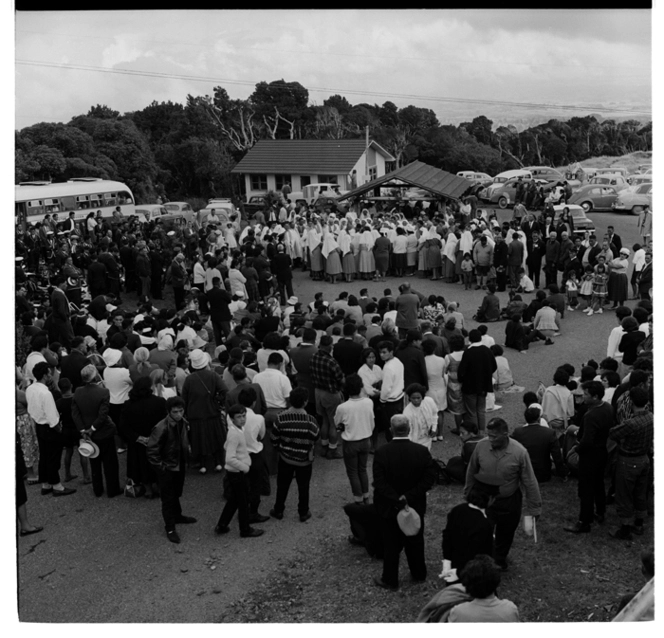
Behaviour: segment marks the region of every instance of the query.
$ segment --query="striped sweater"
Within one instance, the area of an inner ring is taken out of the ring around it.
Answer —
[[[314,446],[319,437],[319,427],[315,418],[305,412],[290,408],[280,413],[272,429],[271,438],[274,447],[279,453],[283,460],[293,465],[304,466],[313,462],[313,456]]]

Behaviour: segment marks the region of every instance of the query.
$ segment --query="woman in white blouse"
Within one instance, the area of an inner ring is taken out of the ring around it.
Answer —
[[[376,399],[380,396],[380,384],[383,378],[382,369],[376,365],[377,356],[373,348],[365,348],[362,352],[362,359],[364,363],[360,368],[358,373],[363,382],[363,388],[360,396]]]
[[[426,391],[424,387],[418,384],[411,384],[406,390],[409,402],[402,414],[408,418],[410,423],[410,428],[409,439],[414,442],[423,445],[430,450],[433,438],[436,436],[438,420],[438,411],[435,401],[430,397],[426,396]]]

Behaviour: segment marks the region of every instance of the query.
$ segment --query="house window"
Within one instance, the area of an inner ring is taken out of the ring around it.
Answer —
[[[302,176],[300,177],[300,181],[301,189],[302,189],[310,184],[311,184],[311,177],[309,176]]]
[[[376,179],[377,177],[377,167],[375,166],[371,167],[369,167],[369,179],[370,181]]]
[[[318,178],[318,183],[322,183],[337,184],[337,176],[335,175],[319,175]]]
[[[251,191],[267,191],[267,175],[251,175]]]
[[[292,187],[291,179],[291,175],[275,175],[276,190],[281,190],[286,183],[290,187]]]

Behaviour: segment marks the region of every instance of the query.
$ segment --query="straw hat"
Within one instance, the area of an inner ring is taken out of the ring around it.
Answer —
[[[206,367],[210,361],[209,355],[203,351],[199,349],[193,349],[189,354],[190,363],[192,368],[197,370],[202,369]]]
[[[99,448],[96,443],[88,439],[84,439],[80,441],[78,450],[80,455],[87,458],[97,458],[100,452]]]

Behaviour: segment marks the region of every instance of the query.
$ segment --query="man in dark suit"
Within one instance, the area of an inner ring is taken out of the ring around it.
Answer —
[[[352,374],[356,374],[363,363],[361,356],[363,349],[362,345],[353,340],[356,332],[356,326],[352,323],[347,323],[343,325],[343,338],[336,343],[333,349],[333,356],[339,363],[344,375],[348,376]]]
[[[92,365],[88,365],[81,370],[81,379],[85,385],[77,389],[72,400],[72,417],[77,428],[81,434],[87,435],[99,448],[99,456],[90,459],[93,490],[96,497],[103,495],[105,478],[107,496],[111,498],[123,492],[119,483],[119,466],[114,437],[117,428],[109,416],[110,393],[108,389],[99,385],[97,369]],[[102,480],[102,469],[104,476]]]
[[[462,386],[462,391],[466,413],[466,420],[477,424],[479,433],[484,435],[486,422],[486,394],[493,391],[493,381],[492,376],[497,368],[495,357],[487,346],[481,343],[481,333],[476,329],[472,329],[469,334],[470,345],[463,355],[458,370],[458,378]]]
[[[71,344],[71,353],[63,358],[61,364],[61,377],[66,378],[71,382],[73,392],[83,384],[81,377],[81,370],[91,362],[86,357],[88,349],[83,336],[77,336],[72,339]]]
[[[283,244],[277,244],[277,252],[271,260],[271,269],[277,280],[278,288],[282,305],[286,305],[286,298],[294,296],[292,281],[292,261],[289,255],[286,254]]]
[[[615,234],[614,227],[610,225],[607,228],[607,237],[609,241],[609,244],[615,257],[618,254],[623,246],[622,241],[619,235]],[[615,247],[616,250],[614,250],[614,245]]]
[[[539,483],[551,480],[551,461],[553,457],[558,476],[565,476],[567,472],[564,465],[560,445],[556,433],[551,428],[540,425],[541,412],[540,408],[527,408],[524,414],[526,425],[516,428],[510,437],[522,444],[526,449],[530,458],[534,473]]]
[[[395,591],[399,586],[398,575],[400,554],[404,548],[413,580],[421,582],[425,580],[427,575],[424,550],[424,519],[426,511],[426,493],[434,484],[436,477],[436,470],[430,453],[426,447],[409,440],[410,425],[407,417],[400,414],[393,416],[390,423],[393,440],[375,451],[373,469],[374,502],[376,510],[382,520],[382,532],[384,544],[383,573],[381,577],[375,577],[374,581],[378,586]],[[397,521],[397,513],[407,506],[414,509],[419,515],[422,523],[419,532],[413,536],[406,536],[401,530]]]
[[[74,335],[73,328],[70,316],[71,314],[69,302],[65,294],[66,282],[66,276],[60,275],[53,279],[57,286],[53,291],[51,295],[51,306],[52,310],[51,317],[51,337],[50,341],[59,341],[64,347],[69,348]]]

